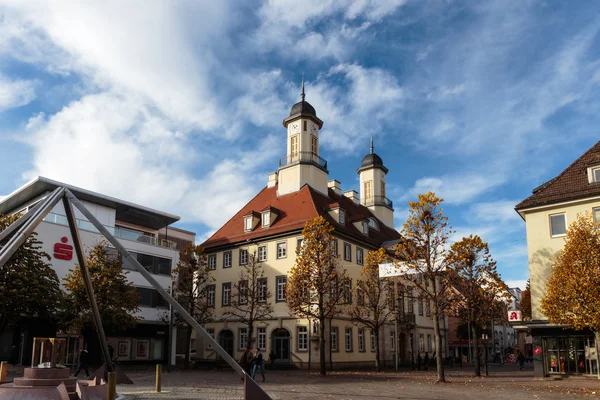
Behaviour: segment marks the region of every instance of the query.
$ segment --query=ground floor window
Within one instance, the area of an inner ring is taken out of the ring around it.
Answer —
[[[264,327],[260,327],[257,329],[258,343],[258,348],[262,350],[266,350],[266,328]]]
[[[239,349],[243,349],[247,348],[248,344],[248,329],[246,328],[239,328]]]
[[[549,337],[543,339],[545,351],[545,360],[548,373],[553,374],[597,374],[597,363],[595,357],[588,357],[595,345],[593,336],[568,336],[562,337],[558,337]]]
[[[375,342],[375,334],[373,330],[371,330],[370,333],[370,348],[373,353],[376,349]]]
[[[298,340],[297,345],[298,350],[303,351],[309,350],[308,349],[308,327],[306,326],[300,326],[298,327],[297,328],[297,336]]]

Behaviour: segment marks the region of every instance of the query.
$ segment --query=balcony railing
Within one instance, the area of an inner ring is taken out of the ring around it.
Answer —
[[[117,226],[117,227],[108,226],[104,225],[106,229],[117,238],[133,241],[142,242],[153,246],[167,248],[177,250],[177,243],[169,240],[157,240],[155,237],[143,234],[142,232]],[[44,219],[44,221],[61,225],[68,226],[68,222],[66,216],[54,213],[49,213]],[[89,221],[80,219],[76,219],[77,228],[87,231],[99,233],[98,229]]]
[[[412,325],[416,324],[416,317],[414,313],[407,313],[399,312],[397,315],[398,321],[399,323],[407,325]]]
[[[384,196],[370,196],[363,199],[361,199],[361,204],[365,206],[377,206],[382,205],[387,207],[393,209],[393,201]]]
[[[280,158],[279,166],[280,168],[299,163],[312,163],[320,167],[325,170],[327,170],[327,161],[316,154],[311,152],[298,152],[288,156]]]

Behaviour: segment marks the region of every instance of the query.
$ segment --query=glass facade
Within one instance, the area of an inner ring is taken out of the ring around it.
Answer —
[[[548,374],[597,374],[597,362],[595,357],[590,357],[591,353],[595,353],[595,345],[594,338],[590,336],[562,336],[557,337],[551,337],[543,338],[543,346],[545,349],[545,361]]]

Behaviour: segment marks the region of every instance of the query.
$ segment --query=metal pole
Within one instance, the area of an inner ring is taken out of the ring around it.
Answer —
[[[398,369],[398,360],[399,352],[398,339],[399,335],[398,334],[398,326],[399,328],[398,319],[398,313],[396,314],[395,325],[395,331],[393,340],[395,341],[394,345],[395,353],[395,366],[396,372]]]
[[[172,362],[173,340],[174,335],[173,334],[173,309],[171,304],[169,304],[169,334],[168,355],[167,370],[169,373],[172,372],[173,367]],[[172,297],[173,295],[173,281],[171,281],[170,294]]]
[[[107,391],[107,400],[115,400],[116,394],[116,373],[114,372],[108,372]]]
[[[161,364],[157,364],[156,367],[156,372],[155,391],[157,392],[161,392],[161,380],[162,370],[162,366]]]
[[[93,286],[90,278],[86,263],[84,250],[76,223],[75,215],[68,198],[64,197],[63,200],[65,211],[75,250],[85,286],[91,306],[93,319],[100,343],[107,371],[108,372],[113,372],[113,368],[105,334],[102,324],[100,315],[94,292]]]
[[[472,363],[472,359],[471,344],[471,332],[470,321],[468,321],[468,347],[469,363]]]

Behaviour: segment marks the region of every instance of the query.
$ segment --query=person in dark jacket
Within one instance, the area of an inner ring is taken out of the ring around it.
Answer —
[[[73,376],[77,377],[79,373],[83,368],[86,374],[86,377],[89,377],[88,362],[88,352],[85,348],[81,350],[79,358],[79,365],[77,371]]]
[[[239,362],[240,366],[245,370],[248,375],[250,375],[252,367],[252,354],[251,350],[248,346],[242,355],[242,356]]]
[[[520,351],[517,359],[519,363],[520,370],[524,370],[525,357]]]
[[[259,370],[262,376],[262,382],[265,382],[264,367],[263,362],[263,358],[262,354],[258,348],[255,348],[253,359],[253,369],[252,378],[254,381],[257,370]]]
[[[417,366],[418,370],[422,370],[421,369],[422,358],[420,353],[418,353],[417,362]]]
[[[430,360],[429,357],[428,353],[426,351],[424,359],[424,370],[428,370]]]

